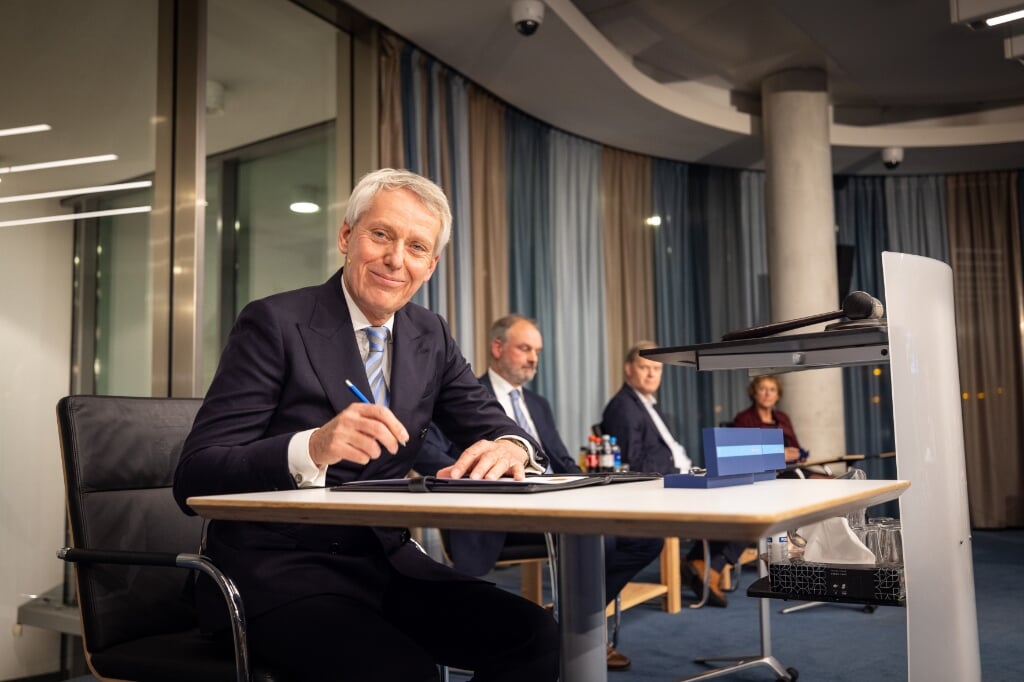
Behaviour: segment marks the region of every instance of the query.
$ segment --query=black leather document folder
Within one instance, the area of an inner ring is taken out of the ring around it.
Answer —
[[[331,487],[332,491],[427,492],[517,493],[535,493],[597,485],[643,480],[659,479],[662,475],[654,473],[627,472],[621,473],[550,475],[530,476],[522,480],[506,478],[496,480],[452,479],[429,476],[417,478],[385,479],[374,479],[354,481]]]

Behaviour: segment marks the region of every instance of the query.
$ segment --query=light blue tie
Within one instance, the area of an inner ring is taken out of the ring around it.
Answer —
[[[519,426],[535,439],[539,442],[539,438],[537,434],[527,418],[522,406],[522,395],[520,389],[514,389],[509,393],[513,410],[514,417]],[[552,473],[552,468],[549,463],[544,473]]]
[[[520,389],[515,389],[509,392],[514,415],[516,421],[520,427],[533,437],[537,439],[537,435],[530,424],[522,407],[521,398],[522,398]]]
[[[389,404],[388,389],[385,379],[384,370],[384,350],[388,335],[388,328],[381,326],[377,327],[372,326],[364,328],[369,344],[369,351],[365,363],[365,369],[375,404],[386,406]]]

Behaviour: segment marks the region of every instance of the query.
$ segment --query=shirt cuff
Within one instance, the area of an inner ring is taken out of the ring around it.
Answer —
[[[318,429],[312,429],[300,432],[293,435],[288,444],[288,464],[290,473],[297,487],[301,488],[314,487],[323,487],[326,482],[326,465],[320,468],[313,462],[309,452],[309,443],[311,434]]]
[[[518,436],[512,435],[505,435],[497,438],[494,440],[512,440],[521,445],[525,450],[528,455],[528,460],[524,467],[526,474],[543,474],[545,471],[545,467],[539,463],[535,449],[529,441]]]

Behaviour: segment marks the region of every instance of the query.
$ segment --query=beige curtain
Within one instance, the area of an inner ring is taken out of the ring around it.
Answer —
[[[471,354],[469,349],[462,350],[472,359],[475,373],[481,374],[487,366],[486,342],[489,323],[508,312],[509,293],[507,192],[506,187],[505,107],[492,97],[474,87],[468,90],[473,257],[474,335],[476,346]]]
[[[654,340],[655,331],[652,251],[653,237],[645,221],[651,214],[651,162],[649,157],[607,148],[602,149],[602,219],[604,226],[608,360],[610,384],[617,387],[622,377],[623,360],[627,349],[641,339]]]
[[[381,32],[380,41],[379,85],[380,147],[380,167],[402,168],[406,166],[403,149],[401,94],[400,59],[403,42],[393,34]]]
[[[1016,173],[1005,172],[947,176],[947,215],[953,272],[969,502],[973,528],[993,528],[1024,525],[1024,499],[1022,495],[1022,410],[1024,335],[1024,288],[1022,284],[1021,244],[1016,195]]]

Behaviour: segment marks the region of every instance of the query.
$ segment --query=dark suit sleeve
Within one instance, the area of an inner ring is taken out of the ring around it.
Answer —
[[[424,476],[433,476],[441,469],[454,464],[460,452],[441,432],[435,424],[431,423],[424,438],[422,446],[417,454],[413,469]]]
[[[622,454],[622,462],[629,465],[632,470],[643,471],[638,462],[641,455],[642,447],[639,430],[629,417],[629,407],[621,390],[607,403],[602,416],[601,429],[603,433],[616,437]]]
[[[443,360],[439,365],[439,374],[435,377],[436,396],[432,415],[432,419],[440,430],[454,445],[456,452],[461,452],[479,440],[494,440],[502,436],[518,436],[531,444],[537,454],[536,459],[543,469],[548,462],[539,443],[507,416],[501,406],[490,392],[482,386],[458,348],[446,324],[439,315],[433,316],[441,327],[439,338],[444,340]]]
[[[525,391],[525,395],[528,409],[537,429],[541,444],[554,472],[561,474],[581,473],[581,471],[576,461],[570,454],[556,428],[554,414],[549,402],[543,397],[531,391]]]
[[[262,300],[245,306],[231,332],[215,377],[183,448],[175,478],[174,491],[176,500],[186,513],[192,513],[184,501],[191,496],[296,488],[287,466],[287,447],[293,432],[272,432],[267,430],[278,406],[286,371],[282,334],[273,316],[264,310]]]
[[[627,393],[630,389],[623,387],[605,407],[601,426],[603,433],[616,437],[622,453],[622,460],[633,471],[664,473],[673,473],[677,470],[671,463],[671,453],[668,448],[661,440],[652,421],[636,398]]]

